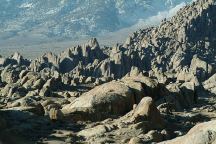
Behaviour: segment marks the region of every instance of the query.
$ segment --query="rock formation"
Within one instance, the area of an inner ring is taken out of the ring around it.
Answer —
[[[104,47],[100,46],[96,38],[92,38],[88,43],[67,49],[58,55],[51,53],[47,53],[40,57],[34,60],[30,60],[24,59],[18,52],[7,58],[0,58],[0,139],[0,143],[3,134],[14,134],[17,139],[17,143],[62,143],[146,143],[161,142],[165,144],[174,143],[214,143],[216,138],[215,127],[215,121],[211,120],[216,117],[216,101],[214,97],[216,94],[216,62],[215,58],[216,54],[216,0],[200,0],[191,3],[180,10],[177,15],[167,20],[162,21],[160,25],[156,27],[152,27],[135,32],[128,38],[124,44],[117,44],[112,47]],[[202,122],[207,122],[196,126],[195,125]]]

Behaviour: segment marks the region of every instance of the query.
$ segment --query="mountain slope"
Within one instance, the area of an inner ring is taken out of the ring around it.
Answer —
[[[113,32],[122,28],[131,26],[137,23],[139,19],[144,19],[151,16],[156,15],[158,12],[170,9],[180,3],[190,1],[188,0],[153,0],[155,1],[147,0],[132,0],[128,1],[124,0],[106,0],[102,1],[98,0],[76,0],[72,1],[68,0],[49,0],[45,1],[29,0],[17,0],[13,1],[9,0],[2,0],[0,3],[0,28],[1,37],[3,34],[3,38],[9,38],[14,36],[31,35],[38,35],[50,37],[65,38],[79,39],[85,37],[92,36],[96,36],[100,33]]]

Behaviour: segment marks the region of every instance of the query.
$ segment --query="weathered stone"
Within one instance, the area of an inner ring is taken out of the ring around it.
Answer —
[[[48,97],[51,96],[51,91],[49,87],[44,87],[40,90],[39,94],[40,96],[44,96]]]
[[[136,137],[133,138],[132,137],[128,143],[129,144],[142,144],[143,142],[140,138]]]
[[[79,136],[83,136],[89,138],[87,137],[92,137],[98,135],[103,135],[106,131],[107,133],[106,127],[103,125],[99,125],[93,128],[91,128],[84,130],[80,131],[78,134]]]
[[[127,85],[132,88],[137,95],[137,101],[135,102],[139,102],[143,97],[144,96],[149,96],[156,100],[160,97],[161,93],[161,88],[159,84],[155,79],[151,79],[151,78],[140,75],[138,76],[127,77],[127,76],[122,79],[122,81],[126,83],[126,85]]]
[[[175,105],[175,109],[178,110],[182,110],[184,108],[188,108],[192,106],[196,103],[197,99],[197,96],[195,92],[195,84],[192,82],[185,82],[187,83],[179,84],[170,84],[166,86],[166,87],[168,91],[165,97],[164,97],[166,101],[167,102],[171,104]]]
[[[205,89],[206,90],[210,92],[210,93],[216,95],[216,82],[215,84],[216,78],[216,74],[214,74],[214,75],[209,78],[209,79],[204,82],[203,81],[203,85]]]
[[[76,117],[80,117],[77,119],[84,120],[100,120],[109,117],[122,115],[128,112],[132,109],[134,103],[134,96],[132,92],[127,86],[122,83],[113,81],[102,85],[97,87],[82,95],[78,98],[73,101],[74,102],[62,108],[63,113],[66,115],[74,114],[75,115],[71,118],[76,120]]]
[[[62,113],[59,109],[53,108],[51,108],[49,112],[49,116],[51,120],[61,120],[63,117]]]
[[[150,131],[146,134],[149,138],[150,138],[152,142],[159,142],[163,141],[163,135],[158,131],[152,130]]]
[[[206,62],[197,57],[197,55],[193,56],[193,59],[192,59],[190,68],[194,75],[196,75],[199,79],[203,81],[204,80],[205,80],[211,76],[214,71],[212,66]]]
[[[150,122],[155,126],[153,127],[160,127],[160,128],[164,126],[164,122],[162,118],[158,109],[157,109],[155,104],[154,103],[152,98],[150,97],[144,97],[135,109],[134,112],[133,117],[131,117],[135,120],[133,121],[139,121],[146,120]]]
[[[212,144],[216,142],[216,129],[215,124],[216,126],[216,121],[214,120],[212,121],[211,121],[199,124],[194,127],[185,135],[181,137],[175,138],[175,139],[159,143],[162,144],[194,144],[201,144],[212,143]]]

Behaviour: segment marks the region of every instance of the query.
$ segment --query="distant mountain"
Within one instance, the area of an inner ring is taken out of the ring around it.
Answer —
[[[159,11],[164,11],[169,10],[179,4],[183,2],[189,2],[192,0],[39,0],[0,0],[0,39],[6,39],[17,36],[29,35],[33,36],[53,38],[62,39],[69,38],[75,40],[93,36],[97,36],[99,34],[103,34],[109,32],[114,32],[119,30],[123,28],[129,27],[138,23],[140,19],[145,19],[151,16],[157,15]]]

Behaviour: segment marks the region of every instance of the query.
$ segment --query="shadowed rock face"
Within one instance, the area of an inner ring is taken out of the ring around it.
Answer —
[[[8,58],[0,58],[0,111],[5,113],[0,121],[0,128],[7,127],[2,131],[11,133],[16,132],[24,137],[36,142],[46,143],[53,142],[54,137],[57,143],[83,143],[87,142],[94,143],[144,143],[159,142],[171,139],[184,134],[197,123],[209,120],[215,117],[216,107],[215,100],[212,96],[216,94],[215,73],[216,66],[215,59],[216,54],[215,50],[216,46],[216,9],[215,0],[199,0],[181,9],[175,16],[168,20],[164,20],[158,27],[152,27],[135,32],[126,41],[123,45],[118,44],[112,47],[101,47],[96,38],[92,38],[87,44],[81,45],[68,49],[57,55],[50,52],[34,60],[27,60],[17,53]],[[205,143],[214,142],[215,133],[214,129],[210,129],[210,125],[215,122],[210,122],[205,130],[197,133],[193,129],[186,135],[175,140],[176,143],[184,143],[191,142],[192,138],[196,138],[196,142],[201,141]],[[10,123],[5,124],[5,121]]]
[[[30,61],[26,59],[23,58],[20,54],[16,52],[17,53],[14,53],[11,57],[5,58],[0,58],[0,66],[7,67],[5,66],[12,65],[16,65],[23,66],[21,65],[28,66],[30,65]]]

